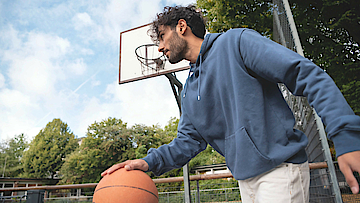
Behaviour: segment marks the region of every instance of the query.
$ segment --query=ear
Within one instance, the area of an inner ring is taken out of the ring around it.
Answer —
[[[180,35],[184,35],[188,28],[187,23],[184,19],[180,19],[178,22],[177,27],[176,25],[176,30]]]

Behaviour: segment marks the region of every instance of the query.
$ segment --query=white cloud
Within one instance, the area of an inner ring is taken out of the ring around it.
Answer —
[[[2,89],[0,93],[0,103],[2,108],[10,108],[16,110],[20,110],[20,109],[32,106],[34,106],[34,104],[32,104],[31,100],[28,96],[17,90]]]
[[[87,12],[76,13],[72,18],[74,28],[81,33],[81,38],[83,38],[85,42],[100,40],[106,43],[116,46],[118,45],[119,37],[119,33],[122,31],[139,26],[149,23],[155,18],[156,14],[163,10],[162,0],[137,0],[130,2],[127,0],[110,0],[105,2],[92,1],[82,5],[87,8]],[[196,1],[184,0],[165,0],[166,5],[187,5],[195,2]]]
[[[186,6],[190,4],[196,4],[196,1],[194,0],[167,0],[167,5],[174,5],[172,4]]]
[[[37,104],[33,102],[29,96],[17,90],[11,90],[6,88],[0,89],[0,110],[1,114],[0,119],[0,139],[6,139],[25,132],[33,126],[36,119],[36,115],[35,115],[33,110],[40,110]]]
[[[169,83],[165,76],[160,76],[159,78],[155,78],[119,85],[117,83],[109,84],[104,95],[111,103],[112,107],[124,121],[129,123],[131,125],[140,123],[148,125],[159,124],[162,126],[166,125],[170,118],[171,117],[179,117],[179,111]]]
[[[0,108],[1,113],[0,126],[7,126],[0,129],[1,139],[23,133],[32,133],[39,128],[38,124],[42,125],[47,123],[47,119],[51,119],[51,116],[43,117],[47,114],[53,116],[67,115],[65,112],[73,112],[73,108],[79,103],[79,96],[68,87],[69,79],[84,74],[88,68],[83,58],[78,58],[72,53],[77,53],[69,40],[50,33],[44,33],[39,31],[19,32],[10,25],[5,29],[0,29],[0,40],[5,46],[0,47],[0,60],[5,64],[2,68],[6,74],[0,76]],[[90,53],[92,49],[83,49]],[[4,89],[5,80],[8,89]]]
[[[69,64],[67,70],[68,68],[70,72],[76,75],[82,75],[87,69],[87,65],[85,64],[83,59],[81,58],[77,58],[79,59],[76,59],[73,63]]]
[[[77,132],[77,136],[81,137],[85,136],[88,127],[96,121],[96,122],[100,122],[105,119],[111,116],[111,113],[116,111],[116,109],[112,109],[110,104],[105,102],[105,103],[101,102],[98,98],[94,97],[88,99],[83,101],[81,110],[78,115],[73,115],[75,116],[73,120],[69,121],[69,125]]]
[[[13,88],[20,91],[36,96],[41,96],[45,97],[54,92],[55,88],[54,86],[57,80],[57,77],[54,70],[48,68],[53,66],[48,60],[42,60],[38,58],[30,56],[22,58],[21,56],[16,56],[19,57],[11,61],[11,66],[9,72],[10,83]]]
[[[80,52],[82,55],[94,55],[94,51],[90,49],[82,48],[81,47]]]
[[[72,20],[74,24],[74,28],[77,30],[79,30],[89,26],[92,26],[94,24],[89,14],[85,12],[83,13],[77,13],[72,19]]]
[[[22,43],[18,36],[19,36],[19,32],[18,31],[14,29],[12,25],[7,25],[9,26],[4,26],[2,30],[0,30],[1,32],[0,40],[1,38],[3,43],[2,45],[4,46],[0,49],[12,47],[20,48]]]
[[[149,23],[153,19],[156,14],[161,8],[160,4],[160,0],[138,0],[130,2],[126,0],[111,0],[104,4],[88,4],[88,13],[91,18],[92,22],[91,27],[91,33],[83,33],[87,36],[86,39],[89,40],[100,40],[113,45],[117,46],[119,39],[119,34],[121,31]],[[78,14],[72,19],[77,19],[79,18]],[[83,15],[84,20],[88,18]]]
[[[92,79],[91,84],[93,87],[101,85],[101,81],[97,80],[93,80]]]
[[[14,89],[38,96],[42,95],[47,97],[52,93],[56,92],[56,85],[59,81],[67,79],[69,75],[81,75],[85,73],[87,69],[87,66],[82,58],[66,59],[72,54],[77,52],[68,40],[55,35],[32,31],[19,36],[19,32],[13,29],[10,25],[10,31],[3,31],[3,39],[11,39],[7,49],[3,51],[2,60],[9,63],[8,74],[9,80],[8,82]],[[92,53],[91,49],[82,49],[91,54]]]
[[[5,86],[5,78],[0,72],[0,89]]]

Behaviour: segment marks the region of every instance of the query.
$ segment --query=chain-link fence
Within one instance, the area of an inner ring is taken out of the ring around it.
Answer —
[[[191,199],[193,203],[206,202],[241,202],[240,191],[239,192],[238,182],[233,179],[224,179],[219,182],[218,180],[210,181],[192,181],[190,185],[191,193]],[[163,192],[159,192],[159,203],[184,202],[184,193],[182,185],[177,187],[158,187],[158,191],[165,191]]]

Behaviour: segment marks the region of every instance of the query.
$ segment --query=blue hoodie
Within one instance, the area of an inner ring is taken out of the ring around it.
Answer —
[[[182,94],[182,113],[178,128],[178,135],[172,142],[157,149],[150,149],[144,159],[149,165],[149,169],[158,175],[175,168],[181,167],[205,148],[209,144],[218,152],[225,157],[227,165],[236,180],[242,180],[253,177],[272,169],[283,162],[302,163],[307,160],[305,149],[308,142],[305,134],[301,131],[294,129],[295,120],[278,87],[278,83],[284,83],[293,94],[299,96],[306,96],[310,105],[314,107],[327,128],[328,137],[334,142],[337,156],[348,152],[360,150],[360,117],[355,115],[338,89],[331,78],[321,69],[309,60],[249,29],[233,29],[221,34],[207,34],[203,42],[200,53],[195,64],[191,64],[190,72]]]

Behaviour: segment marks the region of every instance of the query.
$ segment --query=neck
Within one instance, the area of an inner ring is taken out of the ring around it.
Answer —
[[[197,58],[200,52],[202,44],[204,40],[200,38],[194,36],[194,38],[189,39],[188,42],[188,52],[186,56],[186,59],[192,63],[196,63]]]

